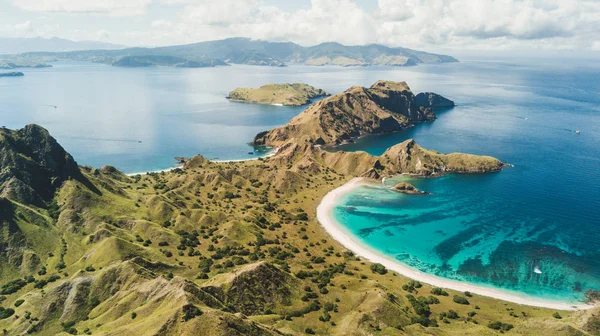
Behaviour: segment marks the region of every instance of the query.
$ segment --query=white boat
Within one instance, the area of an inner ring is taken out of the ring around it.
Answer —
[[[576,134],[580,134],[580,131],[578,130],[575,131]]]
[[[537,266],[535,267],[534,268],[534,273],[538,274],[542,274],[542,272]]]

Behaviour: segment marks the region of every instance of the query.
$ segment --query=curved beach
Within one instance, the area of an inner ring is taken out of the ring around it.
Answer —
[[[338,202],[339,197],[357,187],[367,183],[364,178],[357,178],[328,193],[322,200],[317,209],[317,220],[334,239],[359,256],[373,262],[382,264],[388,269],[410,278],[435,286],[463,292],[468,291],[477,294],[524,305],[563,310],[578,310],[594,308],[594,305],[586,304],[576,304],[542,299],[512,291],[490,288],[440,277],[424,273],[403,264],[393,258],[382,253],[362,243],[343,227],[334,217],[333,210]]]

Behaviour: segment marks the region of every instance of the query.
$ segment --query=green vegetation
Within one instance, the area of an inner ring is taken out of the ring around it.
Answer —
[[[370,265],[370,268],[372,272],[377,273],[383,275],[387,273],[387,269],[381,264],[377,263]]]
[[[358,257],[330,238],[319,225],[313,211],[326,193],[374,166],[371,159],[360,161],[351,153],[316,154],[309,148],[291,146],[289,150],[263,161],[215,163],[198,156],[186,161],[183,168],[175,171],[129,177],[110,167],[96,168],[80,167],[71,172],[72,159],[40,129],[31,126],[25,131],[0,130],[0,145],[6,155],[0,156],[6,169],[0,175],[2,190],[0,226],[11,235],[0,235],[0,245],[9,247],[3,256],[20,262],[0,263],[0,301],[5,309],[0,309],[0,329],[6,329],[8,334],[54,335],[64,333],[78,334],[177,335],[247,335],[306,334],[308,329],[318,335],[464,335],[483,335],[508,330],[508,322],[523,335],[559,335],[553,331],[563,327],[576,333],[594,329],[597,324],[581,312],[560,312],[562,319],[552,318],[553,310],[516,305],[485,297],[436,288],[407,278]],[[454,303],[454,295],[470,300],[471,306]],[[54,163],[39,158],[60,158]],[[52,167],[60,167],[70,173],[64,174]],[[13,184],[16,178],[24,183]]]
[[[468,305],[470,304],[468,300],[464,297],[459,295],[454,295],[453,300],[453,302],[464,305]]]
[[[436,287],[432,289],[431,292],[434,295],[443,296],[447,296],[449,295],[446,291],[441,288]]]
[[[183,321],[188,321],[193,318],[200,316],[203,314],[201,310],[199,308],[192,304],[187,304],[182,307],[183,315]],[[136,318],[132,314],[132,319]]]
[[[329,94],[323,90],[319,89],[303,83],[294,83],[292,84],[270,84],[262,86],[258,88],[238,88],[232,91],[228,94],[227,99],[232,101],[252,103],[293,106],[299,106],[311,103],[311,99],[328,96]]]
[[[6,319],[14,315],[15,311],[14,309],[10,308],[4,309],[6,308],[0,307],[0,320]]]
[[[511,324],[504,323],[497,321],[496,321],[488,324],[488,328],[496,330],[508,331],[514,328],[515,327]]]

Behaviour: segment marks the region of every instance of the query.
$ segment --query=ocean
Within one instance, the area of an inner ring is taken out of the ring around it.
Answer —
[[[334,211],[334,216],[360,241],[407,265],[426,273],[494,288],[506,289],[549,300],[575,303],[583,301],[587,290],[600,290],[600,63],[572,64],[557,62],[525,64],[490,62],[443,68],[431,89],[452,99],[458,104],[455,108],[439,112],[436,122],[416,126],[404,132],[364,138],[341,148],[348,151],[363,150],[378,156],[392,145],[411,137],[426,148],[446,153],[461,152],[490,155],[514,166],[497,173],[478,175],[451,175],[435,178],[398,177],[386,180],[385,184],[360,187],[344,195]],[[426,196],[399,194],[389,189],[400,181],[406,181],[431,194]]]
[[[407,68],[383,67],[348,68],[293,65],[285,68],[242,66],[192,69],[164,68],[127,69],[92,63],[56,62],[53,68],[23,69],[25,77],[0,79],[0,125],[17,129],[29,123],[37,123],[47,128],[80,164],[98,167],[108,164],[128,173],[166,169],[175,166],[174,157],[190,157],[198,153],[210,159],[230,160],[255,158],[267,154],[269,149],[248,146],[256,133],[284,124],[305,108],[256,105],[227,102],[225,95],[237,87],[253,87],[269,83],[301,81],[336,94],[354,85],[369,86],[379,79],[407,81],[414,92],[433,91],[455,101],[455,108],[438,112],[438,119],[394,134],[364,137],[339,149],[350,151],[363,150],[378,156],[390,146],[412,137],[423,147],[441,152],[461,152],[490,155],[514,166],[497,173],[481,175],[449,175],[438,178],[399,178],[386,180],[387,187],[403,179],[432,194],[425,196],[400,195],[386,188],[360,187],[345,195],[334,211],[336,218],[362,242],[416,269],[443,277],[517,291],[540,297],[573,302],[582,300],[587,289],[600,289],[600,71],[600,61],[545,58],[527,59],[488,59],[463,60],[457,64],[424,65]]]

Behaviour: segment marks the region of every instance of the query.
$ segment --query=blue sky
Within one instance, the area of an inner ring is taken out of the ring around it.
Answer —
[[[380,43],[393,46],[402,46],[432,50],[600,50],[600,1],[591,0],[323,0],[65,0],[2,0],[0,4],[0,37],[60,37],[76,40],[97,40],[134,46],[172,45],[239,36],[276,41],[291,41],[305,45],[334,41],[346,44]]]

